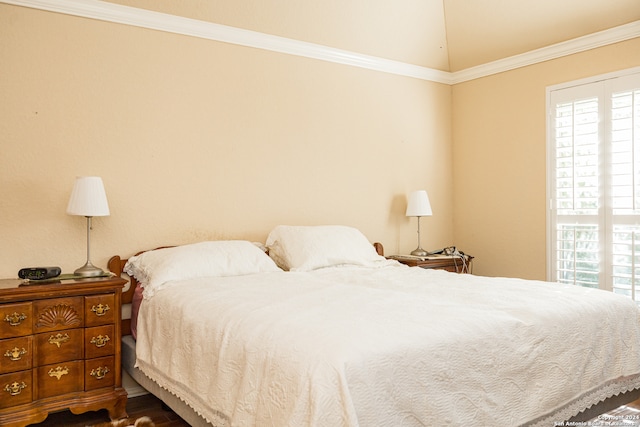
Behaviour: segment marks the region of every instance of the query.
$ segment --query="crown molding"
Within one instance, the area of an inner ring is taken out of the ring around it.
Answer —
[[[244,46],[321,60],[441,83],[450,84],[451,77],[450,73],[406,63],[291,39],[213,23],[96,0],[0,0],[3,3],[70,15],[173,33]]]
[[[306,42],[208,22],[96,0],[0,0],[2,3],[127,25],[184,35],[320,60],[450,85],[464,82],[534,64],[634,38],[640,37],[640,20],[628,24],[532,51],[452,73],[379,57],[367,55]]]
[[[456,84],[535,64],[616,43],[635,38],[640,36],[640,21],[635,21],[630,23],[574,39],[499,60],[466,69],[452,73],[451,84]]]

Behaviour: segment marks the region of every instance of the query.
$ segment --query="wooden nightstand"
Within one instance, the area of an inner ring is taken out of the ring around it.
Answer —
[[[425,257],[419,257],[400,255],[395,255],[387,257],[387,258],[395,260],[412,267],[418,267],[430,269],[440,269],[460,273],[471,273],[472,261],[473,257],[468,255],[458,256],[436,255]]]
[[[118,277],[107,277],[40,282],[26,282],[18,279],[0,280],[0,425],[7,427],[19,427],[43,421],[51,412],[68,409],[77,414],[106,408],[112,421],[126,416],[127,395],[121,383],[120,326],[120,303],[122,287],[127,281]]]

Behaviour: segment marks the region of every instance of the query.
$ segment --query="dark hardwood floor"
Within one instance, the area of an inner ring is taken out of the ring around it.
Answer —
[[[145,416],[150,417],[157,427],[189,427],[189,424],[168,408],[159,400],[152,395],[150,394],[128,399],[127,406],[127,412],[130,419],[134,420],[140,417]],[[32,426],[41,427],[84,427],[111,421],[106,410],[101,410],[77,415],[72,414],[70,411],[66,411],[50,414],[44,422]]]
[[[161,401],[150,394],[128,399],[127,410],[129,417],[133,420],[143,416],[149,416],[157,427],[188,427],[190,425],[169,409],[163,406]],[[640,400],[637,400],[593,419],[586,424],[592,427],[607,426],[630,427],[640,427]],[[44,422],[33,425],[39,427],[84,427],[107,422],[110,418],[105,410],[77,415],[74,415],[68,411],[51,414]]]

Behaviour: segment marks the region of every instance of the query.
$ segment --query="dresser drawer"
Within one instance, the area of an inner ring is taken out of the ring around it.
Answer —
[[[87,391],[105,387],[112,387],[115,383],[115,360],[113,356],[101,358],[96,359],[86,360],[85,365],[85,390]]]
[[[26,336],[10,339],[0,340],[0,374],[19,371],[29,369],[32,367],[33,352],[33,340],[32,336]]]
[[[34,332],[38,333],[82,327],[84,323],[83,297],[68,297],[37,301],[33,302],[34,310]]]
[[[33,384],[32,371],[30,370],[15,373],[0,375],[0,408],[5,408],[32,402]]]
[[[108,324],[113,324],[115,321],[115,294],[100,294],[102,295],[85,296],[85,312],[86,326],[96,326]]]
[[[38,387],[36,399],[41,399],[54,396],[62,395],[68,393],[82,391],[84,388],[84,362],[80,360],[49,365],[37,368],[35,372]]]
[[[90,359],[114,354],[114,333],[115,329],[114,325],[106,325],[104,326],[94,327],[85,329],[85,358]]]
[[[32,333],[32,328],[33,310],[32,303],[5,304],[0,306],[0,339],[4,338],[8,338],[28,335]]]
[[[67,361],[83,359],[83,336],[84,328],[73,329],[43,333],[36,335],[35,357],[34,362],[35,366],[40,366]]]

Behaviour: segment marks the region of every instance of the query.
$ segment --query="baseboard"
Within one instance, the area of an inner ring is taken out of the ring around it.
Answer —
[[[122,373],[122,382],[123,386],[127,393],[129,398],[131,398],[149,394],[149,392],[129,376],[127,372],[123,370]]]
[[[150,393],[145,389],[140,386],[136,386],[134,387],[125,387],[126,393],[127,391],[128,398],[132,398],[142,396]]]

